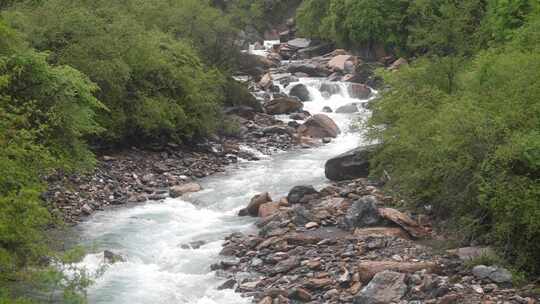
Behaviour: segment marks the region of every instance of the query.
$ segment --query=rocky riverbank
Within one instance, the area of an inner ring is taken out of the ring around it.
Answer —
[[[294,186],[286,197],[272,198],[269,193],[262,193],[254,197],[238,215],[259,217],[255,225],[260,229],[257,234],[234,233],[226,238],[221,253],[223,260],[210,268],[226,280],[220,289],[233,289],[260,304],[303,303],[346,303],[369,304],[398,303],[418,304],[425,303],[502,303],[537,303],[539,299],[533,292],[534,287],[514,288],[511,273],[504,268],[479,264],[492,253],[491,249],[474,247],[456,248],[432,231],[429,215],[403,213],[394,208],[398,202],[387,196],[375,185],[364,179],[351,179],[353,174],[367,175],[367,162],[354,159],[360,150],[339,156],[336,161],[348,160],[352,169],[347,171],[339,164],[330,164],[326,174],[339,180],[348,179],[317,190],[311,186]],[[273,114],[285,114],[281,107],[298,110],[304,102],[309,102],[311,97],[306,87],[294,82],[303,77],[313,77],[324,80],[319,89],[325,99],[340,90],[338,81],[348,83],[348,95],[354,98],[367,99],[372,93],[368,85],[375,86],[381,84],[371,71],[376,66],[396,70],[407,63],[406,59],[384,58],[384,62],[366,63],[344,50],[329,51],[327,45],[314,45],[307,39],[300,38],[274,45],[269,53],[257,61],[268,70],[260,73],[256,86],[262,90],[266,111]],[[338,109],[323,109],[327,112],[356,113],[359,105],[353,103]],[[287,88],[288,95],[281,96],[280,88]],[[322,117],[317,125],[330,125]],[[338,135],[317,132],[319,137]],[[304,136],[314,137],[311,132],[300,131]],[[307,121],[301,126],[310,126]]]
[[[153,150],[145,150],[134,148],[99,156],[96,168],[93,172],[86,174],[69,175],[60,173],[48,177],[49,189],[44,195],[49,204],[66,223],[75,223],[97,211],[113,206],[120,206],[164,199],[170,195],[170,190],[176,186],[194,183],[200,178],[224,171],[226,167],[244,161],[257,161],[261,155],[269,155],[278,151],[284,151],[296,148],[306,148],[316,145],[322,144],[322,140],[303,140],[296,130],[273,116],[244,107],[225,109],[230,119],[239,123],[237,134],[233,137],[229,136],[217,137],[195,145],[183,146],[172,144]]]
[[[453,250],[441,249],[448,246],[433,233],[429,216],[406,214],[392,208],[397,203],[390,197],[386,196],[374,185],[362,178],[332,184],[318,191],[310,186],[295,186],[286,197],[273,199],[266,193],[254,197],[243,215],[255,215],[260,217],[256,223],[260,233],[253,235],[235,233],[226,238],[221,255],[225,257],[221,262],[212,266],[218,275],[228,279],[220,288],[233,288],[238,292],[254,298],[254,303],[266,304],[275,303],[407,303],[411,304],[430,303],[537,303],[531,291],[531,286],[520,289],[512,288],[512,275],[506,269],[473,264],[479,257],[489,254],[489,248],[457,248]],[[438,250],[428,245],[431,241],[442,244]]]

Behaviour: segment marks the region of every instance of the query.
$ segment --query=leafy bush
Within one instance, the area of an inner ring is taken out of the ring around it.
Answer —
[[[219,24],[205,27],[210,17],[214,23],[220,18],[215,11],[195,1],[183,1],[171,8],[165,7],[166,1],[151,1],[140,8],[132,2],[127,8],[111,6],[101,1],[96,2],[55,0],[46,2],[42,5],[19,8],[7,14],[8,19],[25,33],[33,46],[40,50],[52,51],[51,58],[55,63],[71,65],[87,74],[101,89],[97,96],[110,111],[100,111],[98,120],[108,132],[104,133],[104,139],[109,142],[141,140],[164,141],[171,140],[178,141],[196,136],[205,135],[214,131],[222,97],[222,85],[224,78],[221,73],[205,65],[190,43],[203,47],[202,41],[212,41],[211,28],[219,28]],[[174,20],[187,22],[195,17],[191,31],[187,24],[173,23]],[[187,40],[181,42],[165,30]],[[219,37],[220,33],[213,33],[214,37]]]
[[[420,60],[397,73],[385,73],[384,78],[392,88],[377,105],[371,123],[373,127],[382,125],[386,128],[373,128],[370,135],[384,143],[373,163],[374,167],[388,172],[392,177],[389,187],[418,207],[431,206],[438,217],[454,219],[466,237],[498,245],[501,253],[518,268],[534,273],[540,273],[540,170],[540,127],[538,118],[540,114],[540,55],[530,45],[522,49],[513,47],[517,41],[507,47],[480,52],[473,60],[461,59],[451,74],[455,85],[448,87],[448,69],[436,58]],[[536,27],[536,21],[528,26]],[[448,61],[453,57],[443,57]]]

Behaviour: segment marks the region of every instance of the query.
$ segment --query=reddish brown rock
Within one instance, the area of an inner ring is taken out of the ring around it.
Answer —
[[[280,204],[278,203],[280,202],[268,202],[259,206],[258,212],[258,216],[264,218],[265,218],[279,211]]]
[[[415,221],[405,214],[395,209],[391,208],[379,208],[379,212],[382,217],[386,219],[391,221],[400,226],[409,233],[412,237],[416,238],[420,238],[428,236],[428,232],[423,228]]]
[[[300,126],[298,130],[301,135],[316,138],[323,138],[327,137],[336,138],[341,132],[339,128],[331,118],[324,114],[316,114],[308,119],[305,123]]]
[[[249,215],[255,217],[259,215],[259,210],[260,206],[266,203],[271,202],[272,202],[272,200],[268,192],[266,192],[254,196],[251,200],[248,206],[240,211],[239,214],[241,216],[245,216]]]

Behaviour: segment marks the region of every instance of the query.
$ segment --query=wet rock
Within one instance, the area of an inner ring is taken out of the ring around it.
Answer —
[[[107,250],[106,249],[103,253],[105,263],[114,264],[120,262],[124,262],[126,261],[124,257],[111,251]]]
[[[371,90],[368,86],[363,84],[351,83],[348,89],[349,93],[349,94],[352,98],[363,99],[367,99],[371,94]]]
[[[358,111],[358,107],[356,103],[351,103],[337,108],[335,112],[337,113],[348,114],[357,113]]]
[[[376,198],[372,196],[366,196],[354,202],[347,212],[345,218],[345,222],[348,229],[360,228],[381,225],[383,222],[383,218],[380,216]]]
[[[512,274],[507,270],[503,268],[492,266],[478,265],[473,268],[472,272],[477,278],[482,279],[488,279],[496,283],[512,283]]]
[[[296,84],[296,85],[292,87],[289,93],[290,96],[293,96],[299,98],[300,100],[304,102],[306,101],[310,101],[311,99],[309,91],[305,85],[303,84]]]
[[[250,201],[250,202],[247,207],[239,211],[239,216],[245,216],[249,215],[250,216],[257,217],[259,214],[259,210],[261,205],[266,204],[264,203],[272,202],[272,200],[268,192],[263,193],[255,195]]]
[[[318,192],[315,190],[313,186],[294,186],[289,192],[287,198],[289,204],[301,204],[306,203],[311,199],[312,199],[317,196],[318,196]]]
[[[301,110],[304,107],[301,101],[295,98],[277,98],[263,105],[267,113],[273,115],[283,114],[287,114]]]
[[[407,286],[405,282],[405,275],[403,274],[391,271],[383,271],[375,275],[371,281],[354,300],[354,304],[378,304],[397,303],[403,298],[407,290]]]
[[[170,196],[174,198],[179,197],[187,193],[197,192],[201,190],[202,188],[199,184],[195,183],[189,183],[181,185],[175,186],[174,186],[169,189]]]
[[[328,160],[325,165],[325,174],[328,179],[337,181],[358,178],[367,178],[369,175],[369,158],[371,154],[375,149],[377,145],[371,145],[369,146],[365,146],[354,149]]]
[[[341,132],[339,128],[336,124],[331,118],[324,114],[316,114],[308,119],[299,129],[298,131],[302,136],[306,136],[316,138],[322,138],[327,137],[336,138]]]

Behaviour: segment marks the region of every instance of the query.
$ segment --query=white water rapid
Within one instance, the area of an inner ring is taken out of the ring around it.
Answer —
[[[89,302],[95,304],[164,304],[195,303],[202,304],[219,303],[228,304],[249,303],[250,299],[243,298],[231,290],[219,291],[215,288],[224,282],[210,270],[210,265],[218,261],[223,237],[235,231],[254,232],[253,218],[236,217],[238,210],[246,206],[252,196],[268,190],[274,199],[284,196],[294,185],[313,185],[318,189],[327,182],[324,176],[324,164],[326,160],[361,144],[359,132],[349,132],[354,117],[366,117],[369,113],[360,107],[360,114],[328,114],[341,128],[342,134],[329,144],[316,148],[279,153],[255,162],[242,162],[228,169],[227,173],[216,175],[200,180],[204,191],[181,199],[169,199],[118,209],[98,212],[76,228],[85,245],[90,245],[96,254],[88,254],[82,263],[94,277],[95,283],[89,290]],[[366,102],[349,98],[346,83],[339,83],[340,92],[325,100],[318,89],[322,83],[321,79],[305,78],[299,81],[307,85],[314,101],[305,102],[305,109],[313,114],[320,113],[324,106],[329,106],[333,109],[352,102]],[[103,268],[103,252],[107,249],[127,257],[127,261],[114,264]],[[195,241],[205,241],[204,245],[197,249],[183,249],[181,245]]]

